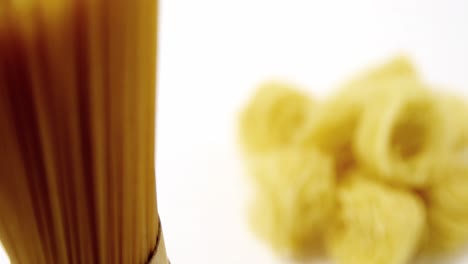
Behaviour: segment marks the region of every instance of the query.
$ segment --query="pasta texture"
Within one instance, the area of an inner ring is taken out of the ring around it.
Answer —
[[[426,90],[414,89],[410,86],[405,91],[391,92],[384,97],[378,98],[367,107],[355,136],[357,141],[355,147],[357,157],[367,166],[372,168],[377,176],[396,184],[401,184],[416,187],[426,185],[431,179],[431,166],[438,157],[447,153],[449,145],[450,135],[449,127],[444,124],[449,113],[445,113],[433,96]]]
[[[252,164],[253,177],[257,180],[258,186],[257,198],[252,206],[251,223],[254,231],[284,255],[299,256],[305,253],[304,249],[320,244],[321,234],[324,230],[334,208],[334,199],[335,179],[331,159],[315,150],[285,149],[272,152],[256,159]]]
[[[154,161],[154,141],[156,64],[157,0],[23,0],[19,1],[0,1],[0,238],[13,264],[26,263],[44,264],[91,263],[147,263],[156,247],[160,231],[156,200]]]
[[[308,146],[316,146],[326,153],[334,157],[336,161],[335,165],[338,174],[342,174],[355,166],[357,162],[355,152],[353,139],[361,119],[369,103],[369,98],[380,98],[384,97],[389,93],[398,93],[394,89],[401,90],[401,85],[396,84],[399,81],[412,83],[417,81],[417,75],[411,63],[403,57],[397,57],[389,62],[372,70],[360,74],[359,76],[345,84],[338,94],[334,95],[317,109],[311,123],[301,133],[300,144]]]
[[[240,135],[244,159],[255,190],[249,213],[253,231],[281,255],[296,257],[314,257],[324,249],[339,264],[406,264],[421,256],[443,255],[462,249],[468,243],[468,105],[462,97],[433,89],[423,81],[410,61],[402,55],[362,73],[342,85],[340,90],[325,100],[310,102],[310,97],[289,87],[280,89],[275,85],[262,86],[241,114]]]
[[[256,94],[246,106],[240,116],[240,141],[242,146],[250,153],[261,153],[286,146],[296,140],[298,131],[309,122],[309,117],[313,111],[313,103],[311,98],[296,89],[293,85],[277,81],[273,81],[262,84]]]
[[[425,190],[425,196],[427,200],[428,226],[429,226],[424,250],[432,254],[437,252],[448,253],[452,252],[463,247],[468,239],[468,168],[467,163],[458,157],[452,156],[450,160],[440,166],[436,171],[439,175],[439,181]]]
[[[354,172],[341,185],[337,193],[340,210],[335,219],[335,223],[327,238],[327,247],[332,257],[336,259],[337,263],[350,264],[374,263],[387,264],[393,264],[406,263],[413,258],[418,247],[425,224],[425,210],[422,201],[414,194],[375,182],[366,178],[362,172]]]

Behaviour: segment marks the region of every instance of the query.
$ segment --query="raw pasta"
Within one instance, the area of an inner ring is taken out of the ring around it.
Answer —
[[[362,172],[354,172],[342,184],[338,190],[338,199],[339,209],[335,220],[335,224],[328,234],[327,239],[327,247],[330,254],[340,264],[403,264],[409,261],[417,250],[425,224],[425,212],[423,202],[414,194],[369,180]]]
[[[458,157],[451,157],[449,161],[443,162],[436,172],[440,174],[439,181],[425,191],[425,195],[427,203],[428,219],[429,228],[424,249],[430,253],[445,253],[453,251],[460,248],[465,245],[468,239],[468,167],[464,161]]]
[[[445,116],[448,120],[446,121],[449,122],[448,126],[452,128],[451,131],[454,135],[451,135],[451,149],[457,154],[462,154],[468,150],[468,104],[460,98],[460,96],[453,94],[437,94],[438,100],[446,112]]]
[[[310,116],[313,112],[313,102],[308,96],[295,89],[293,85],[279,82],[269,82],[262,85],[256,94],[245,108],[240,117],[240,141],[243,147],[247,152],[254,153],[259,153],[271,150],[291,144],[296,139],[297,134],[308,121]]]
[[[354,156],[352,152],[352,133],[355,129],[360,116],[361,110],[363,105],[357,102],[344,102],[337,98],[336,100],[326,104],[321,105],[316,115],[311,124],[309,129],[304,130],[305,136],[298,144],[307,147],[317,147],[326,154],[332,156],[335,160],[335,169],[337,173],[341,175],[345,171],[354,166],[355,162]]]
[[[259,184],[256,199],[251,210],[251,222],[253,230],[261,237],[267,241],[278,251],[284,255],[293,256],[300,256],[308,253],[313,246],[318,244],[320,236],[330,219],[334,206],[334,199],[335,177],[333,173],[331,159],[314,150],[307,150],[293,148],[276,151],[257,159],[252,168],[252,175]]]
[[[468,240],[468,105],[460,96],[434,92],[420,78],[409,60],[404,57],[397,57],[387,63],[359,75],[342,86],[339,92],[324,102],[311,102],[304,94],[274,83],[261,87],[241,116],[241,140],[249,171],[257,190],[250,211],[251,222],[254,232],[282,255],[307,256],[321,250],[324,242],[328,253],[339,264],[404,264],[421,255],[441,254],[460,249]]]
[[[303,136],[300,144],[308,146],[317,146],[323,151],[333,156],[336,161],[336,172],[341,175],[353,167],[356,163],[354,148],[353,136],[360,121],[363,113],[369,103],[370,98],[382,97],[391,92],[402,87],[399,83],[417,83],[417,75],[413,67],[405,57],[398,57],[377,68],[364,73],[343,86],[340,92],[324,103],[317,110],[313,120],[310,124],[303,132]]]
[[[438,156],[446,153],[449,147],[449,130],[445,123],[446,119],[443,110],[432,95],[426,90],[411,88],[416,83],[406,82],[401,84],[408,85],[407,89],[394,90],[390,87],[391,91],[384,97],[378,98],[366,108],[359,127],[355,135],[355,148],[357,156],[363,164],[373,169],[377,177],[398,184],[413,186],[423,186],[430,181],[432,163]]]
[[[156,199],[155,168],[155,115],[158,0],[0,0],[0,239],[13,264],[136,264],[147,263],[155,253],[158,257],[164,250]]]
[[[389,61],[369,70],[365,71],[344,84],[343,90],[347,90],[351,93],[362,91],[366,91],[373,92],[380,91],[382,83],[391,82],[397,80],[403,80],[407,79],[412,80],[419,80],[419,75],[416,70],[412,63],[404,56],[397,56]],[[360,96],[362,101],[365,97]]]

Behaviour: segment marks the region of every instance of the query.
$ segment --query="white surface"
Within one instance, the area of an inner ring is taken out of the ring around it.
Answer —
[[[1,244],[0,245],[0,263],[3,264],[8,264],[10,263],[8,259],[8,257]]]
[[[157,173],[159,204],[169,255],[174,263],[232,264],[247,263],[278,263],[269,250],[250,235],[245,222],[244,207],[247,194],[235,143],[235,115],[258,82],[274,76],[294,81],[310,89],[312,93],[324,95],[338,83],[361,68],[399,52],[407,52],[420,67],[421,71],[428,81],[444,84],[455,90],[468,89],[468,1],[394,1],[370,1],[256,0],[163,0],[161,4],[161,20]],[[457,263],[468,263],[467,258]]]
[[[268,263],[278,262],[264,246],[251,236],[246,227],[244,209],[247,192],[235,144],[235,115],[258,82],[274,77],[290,80],[309,88],[316,95],[326,95],[340,81],[363,67],[401,52],[409,54],[419,66],[426,79],[462,91],[468,87],[468,1],[444,0],[437,1],[419,0],[380,1],[362,0],[323,0],[161,0],[159,76],[158,151],[157,169],[159,209],[163,222],[168,254],[174,264],[195,263],[211,264]],[[6,263],[4,259],[0,250],[0,263]],[[468,263],[466,258],[455,263]]]

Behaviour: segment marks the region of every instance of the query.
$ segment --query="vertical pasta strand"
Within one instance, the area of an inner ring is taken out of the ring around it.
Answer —
[[[51,73],[45,73],[49,69],[42,69],[41,64],[44,64],[44,48],[47,44],[44,37],[42,39],[37,30],[32,30],[32,32],[24,35],[25,40],[30,36],[31,41],[26,41],[29,45],[27,48],[29,69],[33,80],[33,95],[36,107],[35,107],[38,118],[42,122],[39,122],[39,134],[41,143],[42,155],[44,159],[45,167],[45,174],[48,180],[48,184],[50,189],[49,193],[51,197],[52,212],[54,215],[54,222],[57,227],[58,244],[61,248],[59,251],[60,256],[57,256],[58,259],[64,261],[68,254],[65,247],[66,235],[64,228],[65,220],[60,212],[66,208],[63,204],[60,195],[60,190],[62,187],[58,178],[58,173],[56,161],[57,152],[54,148],[54,139],[56,139],[53,132],[56,128],[52,125],[54,121],[52,117],[53,110],[48,109],[49,103],[44,89],[50,84],[47,83],[49,78],[44,76]],[[43,24],[43,19],[38,16],[35,16],[38,22],[37,25]],[[43,54],[40,56],[37,54]]]
[[[158,8],[157,1],[141,2],[141,8],[142,12],[140,16],[142,26],[140,26],[142,39],[139,46],[140,61],[144,61],[141,67],[140,78],[142,87],[146,87],[144,93],[142,93],[144,105],[144,112],[147,117],[147,129],[143,130],[145,146],[144,151],[144,156],[145,168],[144,173],[146,176],[146,196],[147,204],[145,211],[147,218],[146,224],[148,227],[146,234],[148,243],[145,251],[152,250],[156,247],[157,236],[159,231],[159,221],[157,213],[156,190],[153,186],[156,186],[156,179],[153,175],[155,170],[155,140],[156,134],[155,125],[154,110],[156,107],[156,91],[150,87],[156,87],[156,78],[157,70],[156,66],[158,35],[152,33],[158,31],[157,25],[158,19]],[[147,75],[147,79],[142,77]],[[156,210],[151,209],[156,207]]]
[[[110,235],[108,222],[111,222],[107,213],[106,206],[109,202],[107,194],[108,188],[106,176],[105,133],[105,121],[106,117],[104,103],[105,91],[104,60],[105,56],[104,41],[105,29],[102,23],[103,19],[99,14],[103,13],[104,3],[101,1],[86,0],[86,5],[90,5],[85,21],[87,22],[89,33],[86,44],[89,48],[87,56],[88,56],[89,80],[90,78],[89,89],[89,111],[93,113],[90,117],[90,146],[92,146],[91,156],[93,181],[92,185],[95,201],[94,214],[96,218],[95,224],[97,229],[97,247],[106,250],[98,255],[98,263],[109,263],[109,255],[107,251],[111,244],[108,240]]]

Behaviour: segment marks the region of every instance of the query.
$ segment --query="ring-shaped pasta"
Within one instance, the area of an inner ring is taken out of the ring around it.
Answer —
[[[417,86],[417,83],[394,83],[395,90],[391,90],[384,96],[375,100],[365,111],[355,137],[355,152],[362,163],[374,171],[373,175],[390,182],[415,187],[419,187],[428,184],[432,176],[431,169],[437,157],[446,154],[449,147],[450,134],[443,111],[432,95],[427,90],[419,89],[401,89],[397,87],[407,87]]]

